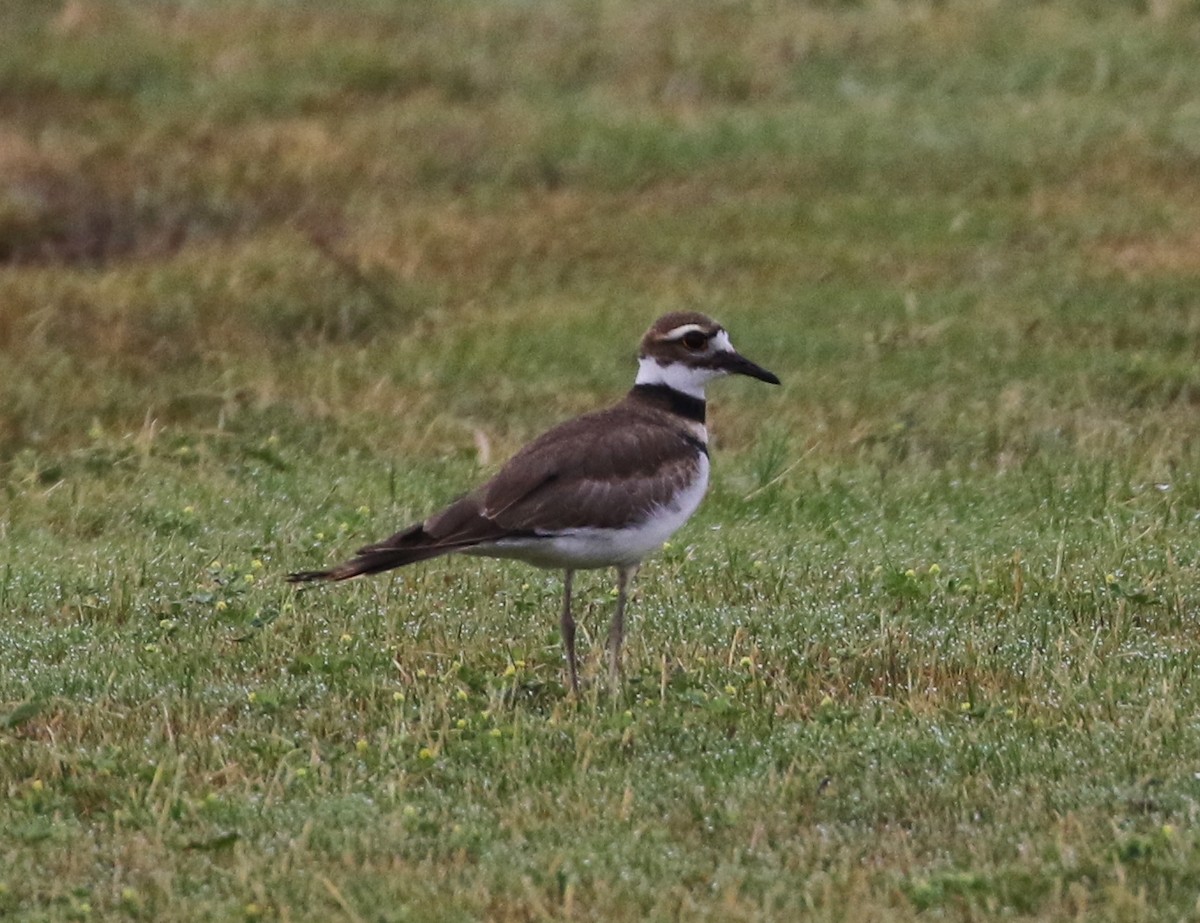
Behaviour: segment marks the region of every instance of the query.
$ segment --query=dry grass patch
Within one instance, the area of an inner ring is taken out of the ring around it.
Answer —
[[[1200,279],[1200,227],[1182,233],[1143,238],[1125,237],[1102,240],[1091,246],[1089,254],[1091,261],[1099,268],[1117,272],[1129,280],[1138,281],[1150,276],[1167,275]]]

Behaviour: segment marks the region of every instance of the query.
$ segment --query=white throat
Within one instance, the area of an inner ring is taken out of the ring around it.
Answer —
[[[699,368],[677,363],[662,364],[652,357],[640,357],[635,385],[663,385],[694,398],[705,400],[705,386],[707,382],[724,373],[710,368]]]

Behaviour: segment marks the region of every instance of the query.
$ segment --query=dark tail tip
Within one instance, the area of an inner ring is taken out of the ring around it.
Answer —
[[[331,579],[332,575],[331,571],[302,571],[293,573],[287,575],[287,581],[291,583],[298,583]]]

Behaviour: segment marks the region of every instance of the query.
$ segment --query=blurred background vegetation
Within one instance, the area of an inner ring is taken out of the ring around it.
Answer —
[[[1157,431],[1189,422],[1199,399],[1196,276],[1200,254],[1200,70],[1194,66],[1198,19],[1194,3],[598,3],[196,3],[21,0],[0,13],[0,459],[79,446],[93,425],[129,433],[153,419],[161,429],[205,428],[268,413],[267,429],[320,415],[367,443],[413,452],[412,434],[449,414],[489,428],[505,449],[530,435],[546,418],[590,407],[620,388],[637,335],[662,310],[698,306],[726,320],[745,349],[786,372],[787,396],[760,405],[807,450],[844,460],[882,442],[941,461],[1006,464],[1057,443],[1176,445]],[[726,422],[734,446],[761,423],[753,412]]]

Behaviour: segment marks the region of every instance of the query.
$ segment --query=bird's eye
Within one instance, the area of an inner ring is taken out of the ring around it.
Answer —
[[[701,332],[697,331],[690,331],[682,336],[681,341],[686,348],[690,350],[697,351],[702,349],[708,344],[708,337]]]

